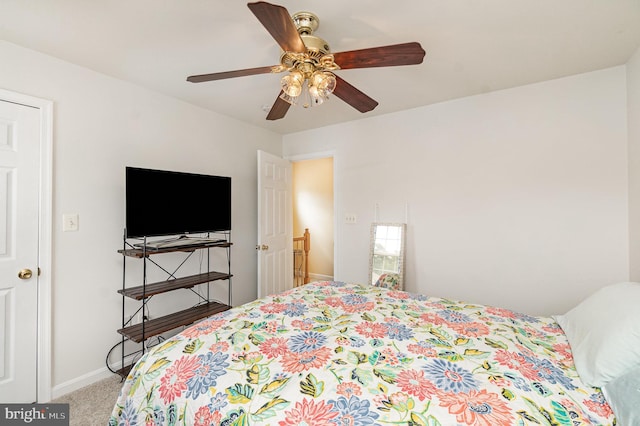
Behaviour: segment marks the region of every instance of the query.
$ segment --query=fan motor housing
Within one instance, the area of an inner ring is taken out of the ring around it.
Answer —
[[[311,64],[316,68],[320,63],[320,59],[331,52],[330,47],[327,41],[312,34],[319,27],[319,19],[315,14],[308,12],[298,12],[291,16],[301,38],[306,48],[305,53],[287,52],[283,52],[280,59],[281,64],[288,69],[296,68],[303,63]]]
[[[308,51],[317,52],[323,55],[330,53],[330,48],[328,43],[323,39],[319,37],[313,35],[305,34],[301,34],[300,36]]]
[[[302,62],[311,62],[317,67],[320,63],[321,58],[330,53],[330,49],[328,43],[324,40],[316,36],[304,34],[301,34],[301,38],[307,50],[303,53],[289,52],[283,52],[280,59],[281,64],[288,69],[290,69]]]
[[[308,50],[319,53],[322,55],[330,53],[330,48],[326,40],[313,35],[314,31],[316,31],[319,26],[320,22],[319,18],[311,12],[301,11],[292,15],[292,19],[300,36]]]

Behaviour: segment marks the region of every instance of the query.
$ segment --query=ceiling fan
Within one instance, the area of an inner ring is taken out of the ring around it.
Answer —
[[[292,104],[297,104],[300,98],[304,107],[320,104],[332,93],[357,110],[363,113],[373,110],[379,103],[332,72],[336,70],[421,64],[426,53],[418,42],[414,42],[334,53],[331,53],[328,42],[312,34],[320,25],[317,16],[309,12],[299,12],[291,16],[285,7],[261,1],[248,4],[249,8],[271,35],[283,50],[279,65],[190,76],[186,80],[195,83],[260,74],[288,72],[281,80],[281,91],[267,116],[267,120],[275,120],[283,118]]]

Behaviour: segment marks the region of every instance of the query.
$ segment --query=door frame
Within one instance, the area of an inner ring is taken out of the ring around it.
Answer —
[[[39,133],[40,154],[39,161],[40,169],[39,183],[38,262],[37,295],[37,358],[36,389],[38,402],[48,402],[51,398],[51,295],[52,269],[52,164],[53,132],[53,102],[48,100],[6,90],[0,88],[0,99],[6,101],[39,109],[40,126]]]
[[[297,155],[283,156],[283,158],[292,162],[292,163],[300,161],[316,159],[329,158],[333,158],[333,230],[334,234],[333,236],[334,240],[333,269],[333,279],[336,280],[339,273],[337,258],[338,260],[339,245],[337,242],[338,218],[338,210],[337,199],[340,199],[337,195],[336,173],[338,160],[336,153],[333,149],[329,151],[323,151]]]

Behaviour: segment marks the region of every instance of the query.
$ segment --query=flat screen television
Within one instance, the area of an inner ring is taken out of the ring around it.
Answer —
[[[226,231],[231,230],[231,178],[227,177],[131,167],[126,167],[125,186],[125,237],[132,238]]]

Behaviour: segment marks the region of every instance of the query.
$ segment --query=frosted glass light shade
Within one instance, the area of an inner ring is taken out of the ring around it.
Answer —
[[[328,99],[329,95],[332,93],[336,86],[336,78],[332,73],[328,72],[317,71],[313,73],[310,79],[310,83],[309,92],[313,98],[317,98]]]
[[[302,91],[302,84],[304,80],[303,74],[297,71],[293,71],[281,78],[281,85],[283,92],[290,97],[294,98],[300,95]]]
[[[332,73],[328,72],[320,72],[321,77],[315,86],[318,87],[318,91],[323,94],[324,97],[326,97],[333,92],[336,86],[336,78]]]

